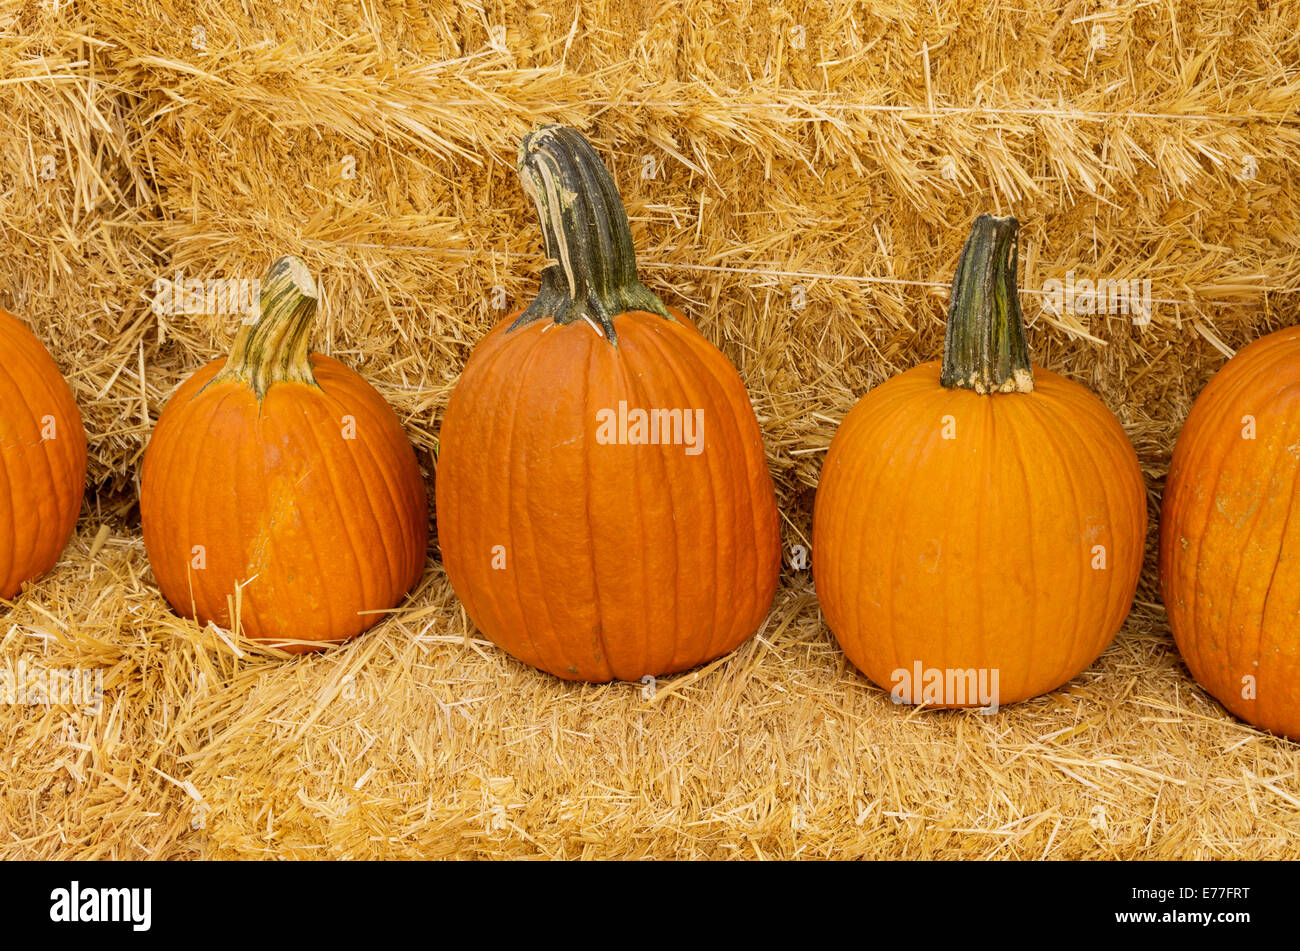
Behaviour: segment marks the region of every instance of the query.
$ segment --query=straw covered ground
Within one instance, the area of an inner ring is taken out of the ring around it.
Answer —
[[[103,707],[0,705],[0,857],[1300,857],[1300,747],[1236,722],[1186,675],[1159,606],[1152,546],[1132,617],[1099,662],[1062,690],[992,715],[901,709],[848,666],[821,620],[810,577],[792,546],[807,546],[819,466],[838,421],[869,387],[940,351],[948,281],[971,219],[983,210],[1021,218],[1021,283],[1036,361],[1093,388],[1120,417],[1140,453],[1154,517],[1174,440],[1193,399],[1227,354],[1264,332],[1300,321],[1300,4],[1271,1],[912,3],[583,0],[578,4],[228,0],[0,0],[0,301],[49,345],[79,400],[90,439],[90,483],[79,531],[56,570],[1,609],[0,663],[103,671]],[[154,585],[139,535],[136,474],[151,427],[177,383],[228,346],[239,317],[154,313],[156,279],[260,278],[275,255],[298,252],[318,274],[324,294],[317,347],[357,367],[396,407],[430,475],[441,413],[471,347],[498,318],[530,300],[542,261],[536,218],[513,173],[519,135],[544,120],[575,124],[591,137],[621,183],[648,284],[687,312],[739,367],[761,419],[790,558],[770,616],[756,638],[716,664],[656,685],[568,685],[516,663],[472,631],[441,571],[435,540],[424,579],[395,616],[344,648],[289,661],[173,616]],[[1049,313],[1035,290],[1073,270],[1077,278],[1150,278],[1154,319]]]

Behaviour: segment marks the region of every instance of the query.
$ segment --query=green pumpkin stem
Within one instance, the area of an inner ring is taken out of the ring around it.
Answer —
[[[663,302],[639,280],[631,233],[622,201],[610,175],[597,153],[581,133],[563,125],[542,126],[524,137],[519,150],[518,171],[522,187],[532,199],[538,211],[548,263],[542,274],[541,289],[532,303],[511,326],[511,331],[534,321],[548,318],[561,325],[584,319],[600,330],[611,344],[617,345],[613,318],[629,311],[651,312],[672,319]]]
[[[215,379],[238,380],[248,383],[261,399],[276,382],[296,382],[316,385],[310,362],[311,329],[318,302],[317,288],[305,263],[296,256],[286,255],[273,262],[261,286],[260,297],[261,316],[253,324],[246,323],[239,329],[226,365]]]
[[[944,387],[971,389],[978,393],[1032,392],[1034,383],[1023,318],[1017,291],[1018,241],[1019,222],[1012,216],[998,217],[983,213],[975,221],[960,257],[954,278],[947,324],[941,382]]]

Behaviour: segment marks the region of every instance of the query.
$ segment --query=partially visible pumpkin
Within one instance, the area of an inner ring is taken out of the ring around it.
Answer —
[[[44,345],[11,314],[0,308],[0,598],[13,598],[24,582],[43,576],[57,561],[75,527],[83,498],[87,460],[87,444],[82,419],[71,391]]]
[[[392,407],[362,377],[339,362],[308,349],[318,295],[310,273],[298,258],[282,257],[272,266],[262,287],[260,320],[241,328],[229,358],[213,360],[181,385],[162,413],[145,454],[141,479],[141,518],[147,555],[163,594],[179,614],[230,629],[237,624],[252,638],[296,653],[340,642],[369,628],[400,601],[422,574],[427,544],[427,497],[415,454]]]
[[[813,560],[815,584],[827,623],[853,664],[898,701],[943,706],[995,706],[1036,696],[1066,683],[1094,661],[1115,635],[1129,612],[1141,567],[1146,523],[1145,488],[1134,449],[1114,415],[1088,389],[1030,363],[1016,286],[1018,222],[984,215],[976,220],[954,278],[943,361],[919,365],[875,388],[860,400],[837,431],[825,460],[815,502]],[[995,697],[975,696],[979,675]]]
[[[528,309],[503,321],[475,348],[452,395],[441,431],[436,486],[439,542],[447,575],[475,625],[511,655],[564,679],[590,681],[633,680],[687,669],[721,656],[751,636],[769,611],[779,572],[779,520],[758,424],[743,383],[732,364],[676,310],[668,308],[638,279],[631,235],[619,194],[598,155],[576,129],[548,126],[525,137],[520,152],[520,180],[537,205],[548,259],[539,293]]]
[[[1175,446],[1162,504],[1160,570],[1162,594],[1174,638],[1192,675],[1233,714],[1262,729],[1300,740],[1300,327],[1289,327],[1248,344],[1221,368],[1196,400]]]

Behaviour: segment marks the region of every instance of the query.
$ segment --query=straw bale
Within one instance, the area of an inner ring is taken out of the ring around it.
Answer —
[[[358,3],[341,0],[154,0],[42,3],[0,2],[0,300],[45,339],[75,389],[90,434],[90,490],[77,535],[54,572],[22,593],[0,623],[0,663],[103,670],[105,697],[98,715],[58,705],[0,705],[0,857],[1229,857],[1300,856],[1300,748],[1236,722],[1187,677],[1160,609],[1152,544],[1133,615],[1103,659],[1064,689],[992,715],[898,709],[847,664],[821,620],[808,571],[787,565],[771,616],[753,641],[706,669],[643,687],[567,685],[516,663],[472,631],[432,552],[425,579],[395,615],[345,648],[289,661],[229,634],[179,620],[160,599],[140,543],[134,481],[150,429],[179,381],[229,346],[240,317],[154,313],[156,279],[258,278],[278,253],[298,252],[321,278],[318,348],[354,365],[393,403],[430,474],[442,409],[472,346],[498,318],[528,303],[543,261],[534,213],[513,175],[518,137],[538,122],[570,122],[591,136],[621,184],[648,284],[687,313],[737,364],[756,404],[777,488],[786,546],[808,545],[817,471],[837,423],[866,389],[940,351],[948,282],[970,221],[979,211],[1013,212],[1022,220],[1021,281],[1036,361],[1093,388],[1121,419],[1138,449],[1155,514],[1174,439],[1195,395],[1232,349],[1300,317],[1300,4],[1278,2],[1054,4],[796,2]],[[1044,310],[1045,281],[1077,276],[1152,280],[1153,322]]]

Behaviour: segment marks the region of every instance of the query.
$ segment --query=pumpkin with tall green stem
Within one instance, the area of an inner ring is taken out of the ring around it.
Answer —
[[[779,522],[759,428],[744,385],[732,364],[676,310],[665,306],[638,278],[631,234],[619,194],[598,155],[577,130],[551,125],[527,135],[519,151],[519,176],[538,210],[548,262],[532,305],[495,326],[472,353],[451,398],[441,430],[436,488],[439,542],[447,575],[475,625],[509,654],[562,678],[588,681],[633,680],[685,670],[723,655],[751,636],[769,611],[779,572]]]
[[[1135,451],[1115,416],[1087,388],[1031,364],[1016,286],[1018,221],[983,214],[975,222],[953,280],[943,361],[922,364],[873,389],[849,412],[830,445],[816,496],[813,541],[814,580],[826,621],[852,663],[898,701],[939,706],[990,706],[1034,697],[1062,685],[1092,663],[1117,633],[1130,609],[1142,563],[1146,521],[1145,490]],[[976,683],[995,687],[995,697],[977,696]]]

